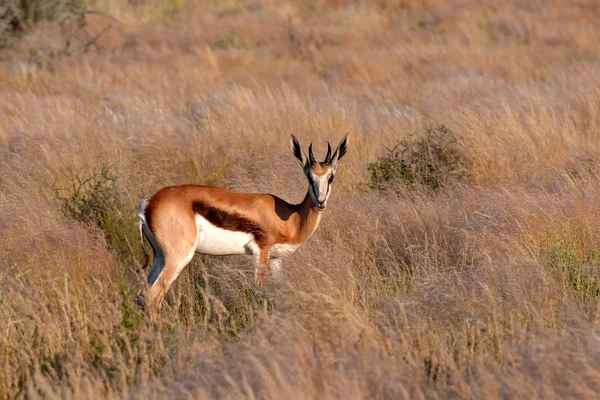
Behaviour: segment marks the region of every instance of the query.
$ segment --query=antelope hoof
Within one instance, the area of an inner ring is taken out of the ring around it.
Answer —
[[[159,316],[162,310],[162,303],[159,303],[155,301],[150,308],[150,312],[151,322],[153,323],[157,323],[159,319]]]

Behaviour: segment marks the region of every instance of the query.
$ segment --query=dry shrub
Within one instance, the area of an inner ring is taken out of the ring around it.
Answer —
[[[411,136],[401,140],[399,144],[389,150],[387,155],[379,158],[376,162],[370,163],[367,167],[370,173],[370,187],[376,190],[396,190],[404,188],[415,189],[422,188],[430,191],[434,191],[461,180],[468,176],[468,167],[466,159],[461,153],[461,149],[457,142],[456,136],[445,125],[441,125],[436,128],[426,127],[422,135],[417,137]]]
[[[0,9],[0,14],[3,25],[6,29],[19,30],[24,30],[30,25],[42,20],[57,20],[67,15],[84,11],[86,3],[84,0],[5,0]],[[6,30],[1,32],[5,34]]]
[[[62,172],[59,179],[62,183],[55,182],[53,186],[57,198],[62,204],[62,211],[66,216],[86,225],[96,227],[103,231],[109,246],[123,259],[128,259],[131,263],[138,253],[131,246],[139,232],[131,222],[130,218],[124,218],[123,208],[123,202],[116,187],[115,165],[103,165],[88,172],[81,170],[70,169]]]

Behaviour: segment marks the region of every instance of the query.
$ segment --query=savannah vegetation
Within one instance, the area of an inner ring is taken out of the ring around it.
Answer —
[[[486,0],[273,1],[159,0],[3,0],[0,9],[0,398],[386,398],[596,398],[600,387],[600,6],[593,0],[498,1]],[[305,145],[312,141],[318,158],[324,157],[327,139],[335,144],[349,131],[349,151],[339,169],[321,227],[284,264],[282,280],[254,290],[252,262],[244,257],[196,257],[168,293],[160,321],[154,325],[135,297],[146,292],[145,257],[135,219],[138,201],[166,184],[201,183],[250,192],[270,192],[295,203],[302,199],[308,185],[288,146],[291,132]]]

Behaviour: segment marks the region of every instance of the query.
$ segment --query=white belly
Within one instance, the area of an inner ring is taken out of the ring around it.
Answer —
[[[198,230],[198,234],[196,252],[199,253],[213,255],[224,255],[245,254],[247,245],[254,240],[253,235],[249,233],[232,231],[219,228],[212,224],[202,216],[196,214],[196,223]]]

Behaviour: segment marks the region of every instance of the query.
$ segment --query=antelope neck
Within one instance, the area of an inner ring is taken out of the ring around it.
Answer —
[[[298,224],[298,236],[299,242],[302,242],[314,233],[320,222],[323,213],[317,207],[311,195],[309,186],[305,197],[301,203],[296,206],[299,219]]]

